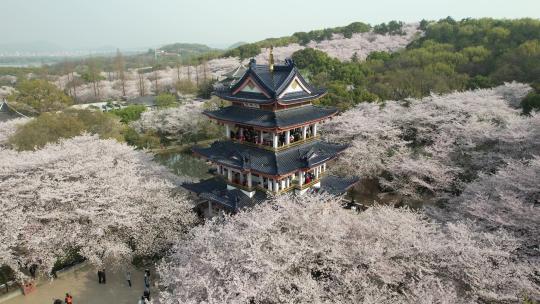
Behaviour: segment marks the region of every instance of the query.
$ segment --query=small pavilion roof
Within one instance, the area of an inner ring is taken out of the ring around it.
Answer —
[[[273,70],[267,65],[258,65],[254,59],[252,59],[247,69],[242,77],[230,86],[221,86],[216,88],[214,94],[219,97],[226,100],[244,102],[263,104],[270,104],[275,102],[286,105],[300,103],[321,97],[326,94],[326,90],[313,88],[302,76],[291,59],[287,59],[283,65],[274,65]],[[259,92],[245,92],[240,90],[247,81],[252,81],[263,91]],[[297,80],[307,91],[284,93],[294,80]]]
[[[223,78],[224,77],[231,79],[240,79],[247,70],[247,68],[242,64],[239,65],[239,66],[232,70],[223,74]]]
[[[249,171],[273,176],[277,176],[289,174],[301,169],[306,169],[314,167],[335,157],[341,152],[347,148],[347,146],[314,140],[285,150],[276,152],[256,147],[246,145],[230,141],[222,141],[214,142],[210,147],[204,148],[196,147],[192,150],[197,154],[213,162],[217,163],[244,171]]]
[[[241,191],[236,189],[230,190],[227,189],[227,184],[221,179],[217,177],[212,178],[195,183],[186,183],[181,186],[199,197],[205,200],[211,201],[220,205],[229,211],[236,212],[244,208],[250,208],[265,201],[267,198],[267,193],[258,190],[252,198],[251,198]]]
[[[320,191],[335,195],[340,195],[346,192],[360,180],[356,177],[340,177],[333,175],[327,175],[322,178],[321,181]]]
[[[221,121],[231,122],[239,124],[263,128],[282,129],[289,128],[315,121],[319,121],[337,114],[337,109],[320,107],[309,104],[293,108],[283,110],[273,111],[236,106],[231,106],[212,111],[205,111],[204,114],[211,118]]]

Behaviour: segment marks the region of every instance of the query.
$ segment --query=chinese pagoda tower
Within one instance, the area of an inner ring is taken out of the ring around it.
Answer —
[[[291,59],[286,59],[284,65],[274,65],[271,53],[269,64],[259,65],[253,58],[240,75],[216,87],[214,94],[224,100],[230,101],[231,105],[217,110],[205,111],[205,115],[224,127],[224,139],[213,143],[208,147],[193,147],[194,153],[210,162],[214,167],[215,178],[192,184],[184,184],[183,187],[196,194],[201,200],[200,210],[208,216],[217,210],[231,212],[263,202],[270,196],[290,192],[302,194],[308,191],[324,191],[336,194],[345,193],[356,181],[352,179],[343,179],[326,174],[328,170],[327,163],[345,150],[346,146],[321,141],[319,135],[319,125],[337,114],[337,109],[314,106],[313,101],[326,95],[326,90],[313,88],[302,76]]]

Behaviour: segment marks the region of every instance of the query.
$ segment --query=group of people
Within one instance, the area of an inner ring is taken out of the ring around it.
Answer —
[[[72,295],[71,295],[68,293],[67,292],[63,303],[62,300],[58,299],[57,299],[52,303],[57,304],[73,304],[73,299]]]
[[[149,303],[150,299],[150,270],[146,269],[144,273],[144,291],[137,304],[144,304]],[[98,277],[98,284],[106,284],[106,273],[104,268],[100,268],[97,273]],[[60,299],[54,300],[54,304],[73,304],[73,296],[67,292],[63,303]],[[130,288],[132,287],[131,272],[127,271],[125,275],[128,286]]]
[[[150,301],[150,270],[146,269],[144,273],[144,291],[138,302],[138,304],[142,304],[149,303],[146,301]],[[104,283],[105,285],[106,281],[105,269],[102,269],[98,270],[98,280],[100,284]],[[131,288],[132,286],[132,282],[131,271],[128,270],[125,275],[125,277],[128,287]]]

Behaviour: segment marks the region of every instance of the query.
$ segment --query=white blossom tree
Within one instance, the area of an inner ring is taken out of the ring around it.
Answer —
[[[135,255],[150,256],[162,253],[176,239],[182,236],[196,221],[196,216],[191,211],[192,205],[185,195],[177,191],[174,176],[165,169],[152,161],[152,156],[112,140],[102,140],[86,135],[62,141],[58,144],[50,144],[37,151],[21,152],[10,150],[0,150],[0,188],[2,192],[0,200],[0,265],[7,265],[19,272],[22,266],[35,264],[46,273],[50,271],[55,261],[72,248],[95,265],[120,265],[130,261]]]
[[[451,221],[465,217],[471,218],[486,230],[491,230],[503,228],[512,233],[520,239],[522,245],[520,248],[524,259],[532,259],[532,262],[540,264],[540,257],[538,253],[540,240],[540,158],[536,156],[529,160],[519,161],[511,159],[506,161],[506,165],[493,174],[481,174],[479,178],[466,186],[462,194],[451,199],[442,206],[436,206],[427,208],[433,216],[443,221]]]
[[[188,102],[176,107],[168,108],[151,111],[143,112],[140,119],[132,123],[132,125],[139,133],[151,131],[174,136],[181,137],[187,134],[196,134],[201,131],[202,122],[208,120],[202,114],[204,107],[204,103],[200,102]]]
[[[343,172],[368,177],[379,177],[381,185],[406,197],[421,197],[425,194],[431,195],[447,191],[460,191],[463,183],[474,179],[479,172],[493,172],[507,158],[517,159],[531,157],[533,151],[540,149],[540,120],[537,115],[523,116],[514,105],[530,91],[530,86],[518,84],[509,84],[497,88],[455,93],[441,96],[435,95],[418,100],[388,101],[383,104],[369,104],[363,103],[332,120],[323,127],[327,139],[351,144],[351,148],[345,152],[339,169]]]
[[[340,207],[340,199],[328,196],[310,195],[298,197],[282,196],[272,203],[265,204],[251,211],[215,220],[194,229],[188,238],[179,242],[170,256],[158,268],[162,290],[161,302],[166,303],[458,303],[487,302],[495,300],[515,301],[524,295],[537,296],[539,291],[529,277],[534,269],[516,262],[513,255],[517,246],[516,240],[503,232],[481,233],[466,223],[449,223],[444,226],[428,221],[422,213],[388,207],[373,207],[360,214]]]
[[[351,38],[346,38],[341,34],[334,34],[331,39],[325,40],[319,42],[313,41],[307,44],[307,47],[321,50],[329,55],[342,61],[349,61],[355,53],[359,60],[365,60],[369,54],[376,51],[395,52],[404,48],[414,40],[421,32],[418,28],[419,23],[410,23],[404,25],[403,29],[404,35],[383,35],[375,33],[372,31],[364,33],[354,33]],[[296,43],[283,46],[275,47],[273,51],[275,60],[282,61],[291,56],[296,51],[304,49],[305,47]],[[264,63],[268,63],[269,49],[264,48],[258,56],[256,56],[257,62]]]
[[[12,119],[4,122],[0,122],[0,147],[1,147],[6,144],[8,140],[16,131],[19,126],[22,125],[26,123],[31,119],[28,118],[15,118],[17,119]]]

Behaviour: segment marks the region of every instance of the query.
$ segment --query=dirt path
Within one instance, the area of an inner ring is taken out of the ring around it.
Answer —
[[[1,304],[52,304],[54,299],[58,298],[63,300],[66,292],[68,292],[73,296],[74,304],[132,304],[136,303],[142,294],[144,289],[144,285],[143,272],[131,268],[132,280],[132,287],[128,288],[124,273],[117,273],[107,272],[107,284],[98,284],[97,275],[96,271],[88,265],[81,268],[65,274],[51,282],[46,282],[42,284],[32,293],[26,296],[17,296]]]

